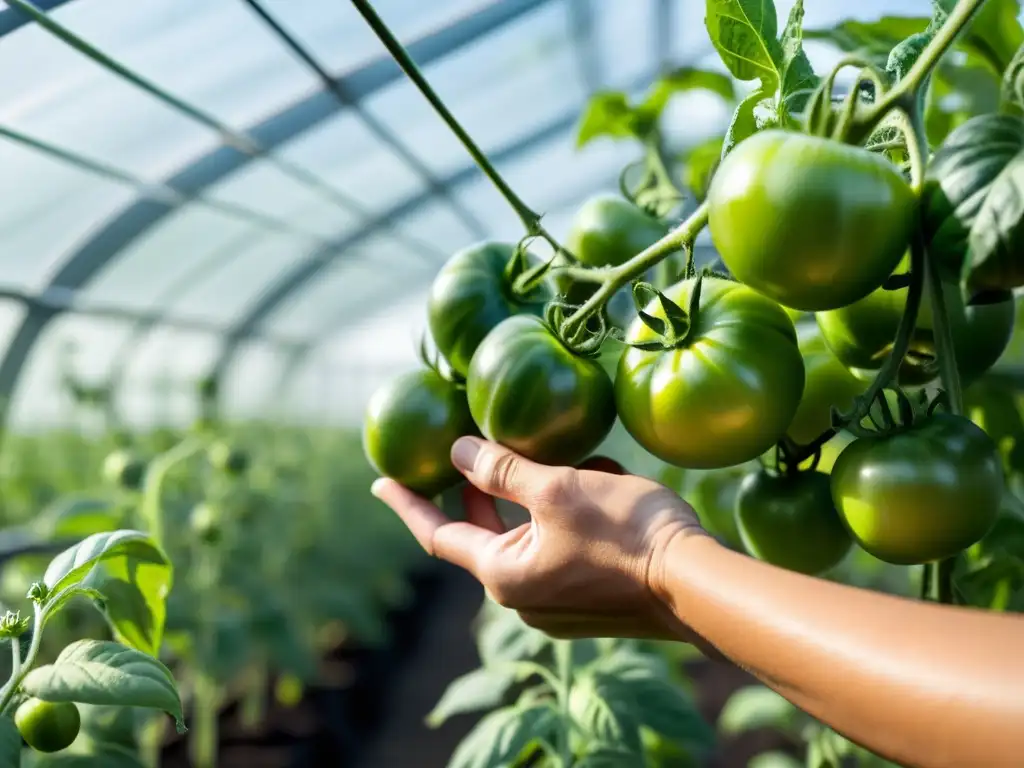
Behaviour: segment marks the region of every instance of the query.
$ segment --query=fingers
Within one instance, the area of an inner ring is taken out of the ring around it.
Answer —
[[[452,522],[434,505],[393,480],[382,477],[373,484],[372,493],[396,512],[422,547],[430,554],[450,562],[467,570],[479,579],[481,570],[482,553],[497,537],[497,532],[470,522]]]
[[[485,493],[528,507],[533,502],[543,498],[550,500],[566,484],[567,476],[572,470],[565,467],[552,467],[535,463],[498,444],[471,437],[463,437],[456,441],[451,452],[452,462],[467,478],[472,484]]]
[[[463,500],[468,522],[498,534],[505,533],[507,529],[497,511],[494,499],[473,485],[467,485],[463,491]]]

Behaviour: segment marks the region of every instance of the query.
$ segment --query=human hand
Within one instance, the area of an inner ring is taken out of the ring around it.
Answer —
[[[394,509],[428,553],[464,568],[477,578],[497,603],[516,610],[526,623],[557,637],[638,637],[695,640],[659,596],[669,542],[685,537],[706,537],[692,508],[669,489],[645,478],[626,475],[620,466],[607,459],[593,459],[580,469],[538,465],[497,444],[466,436],[453,445],[452,462],[470,481],[464,492],[466,522],[452,522],[433,504],[388,478],[374,482],[372,493]],[[531,521],[507,531],[496,510],[495,497],[513,502],[529,510]]]

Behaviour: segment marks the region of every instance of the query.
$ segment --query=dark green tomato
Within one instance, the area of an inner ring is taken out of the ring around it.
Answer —
[[[835,405],[842,413],[849,410],[855,397],[866,389],[867,384],[853,376],[830,351],[817,327],[813,324],[801,326],[798,330],[798,345],[803,358],[806,378],[802,397],[795,416],[786,434],[798,445],[810,444],[831,426],[831,407]]]
[[[863,299],[843,308],[817,314],[817,321],[825,341],[837,358],[859,378],[870,381],[884,363],[891,349],[906,304],[907,288],[893,291],[879,289]],[[966,307],[958,287],[952,283],[944,283],[944,298],[954,344],[955,354],[962,381],[969,384],[994,365],[1008,346],[1014,328],[1015,304],[1009,293],[1003,301]],[[926,290],[917,320],[908,355],[900,366],[899,383],[905,386],[918,386],[926,384],[936,377],[934,323],[931,302]]]
[[[106,457],[103,468],[103,475],[107,482],[127,490],[134,491],[140,488],[144,479],[146,468],[146,463],[127,450],[115,450]]]
[[[651,351],[628,348],[621,357],[615,384],[617,408],[623,424],[637,442],[656,457],[680,467],[709,469],[736,465],[756,458],[780,440],[793,420],[804,386],[804,369],[793,324],[778,304],[742,284],[718,278],[704,277],[697,317],[685,339],[675,349]],[[664,294],[681,307],[688,307],[695,280],[686,280],[668,288]],[[626,340],[631,344],[656,341],[659,336],[638,318],[630,327]],[[655,298],[644,311],[665,320],[664,312]]]
[[[35,698],[30,698],[19,706],[15,714],[15,722],[20,733],[29,746],[39,752],[48,753],[57,752],[66,748],[74,742],[79,732],[81,721],[79,711],[73,702],[50,702]]]
[[[554,296],[549,286],[542,284],[526,299],[515,295],[505,276],[505,269],[513,254],[515,245],[488,242],[471,246],[456,253],[446,262],[433,281],[428,299],[428,321],[434,343],[455,372],[464,377],[468,372],[472,355],[488,332],[506,318],[519,314],[542,315],[545,303]]]
[[[668,233],[668,227],[663,223],[624,198],[615,195],[603,194],[592,197],[583,204],[574,217],[566,242],[566,246],[584,265],[596,267],[618,266],[646,249]]]
[[[877,154],[831,140],[780,130],[765,130],[739,143],[723,160],[711,184],[708,197],[710,233],[724,263],[738,280],[791,308],[808,311],[836,309],[862,298],[885,282],[906,250],[915,220],[916,198],[895,166]]]
[[[239,476],[245,473],[249,465],[249,457],[246,452],[235,448],[224,442],[219,442],[211,446],[208,453],[211,464],[218,470],[232,476]]]
[[[949,557],[979,541],[993,525],[999,513],[1004,487],[1004,473],[996,446],[984,431],[965,417],[939,412],[905,429],[883,436],[857,439],[841,453],[832,470],[832,496],[840,516],[859,545],[875,557],[894,564],[919,564]]]
[[[821,573],[837,565],[848,553],[853,543],[833,504],[829,476],[821,472],[802,472],[792,475],[776,475],[758,471],[747,476],[742,483],[736,499],[735,513],[738,527],[745,547],[750,554],[769,563],[798,572],[813,575]]]
[[[393,479],[426,497],[432,497],[459,482],[463,478],[450,462],[450,448],[459,436],[476,434],[477,430],[470,415],[465,392],[431,370],[420,370],[397,377],[376,390],[368,403],[363,430],[363,447],[368,460],[377,472]]]
[[[467,384],[470,412],[483,435],[535,461],[548,464],[573,465],[588,456],[608,435],[616,419],[613,384],[598,360],[580,357],[569,350],[539,318],[522,315],[506,319],[490,333],[479,347],[471,363]]]
[[[705,530],[722,540],[732,548],[739,549],[743,547],[734,512],[735,502],[743,475],[739,469],[729,471],[710,471],[703,474],[688,493],[687,498],[692,504]]]

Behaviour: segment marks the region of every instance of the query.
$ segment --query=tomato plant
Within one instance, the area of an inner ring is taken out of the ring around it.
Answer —
[[[751,554],[774,565],[807,574],[819,574],[837,565],[851,549],[852,541],[832,502],[829,475],[816,471],[773,474],[763,470],[748,475],[741,485],[736,499],[735,514],[744,546]]]
[[[506,319],[486,337],[474,354],[467,380],[468,407],[483,436],[501,443],[536,461],[547,463],[574,464],[586,457],[605,439],[614,424],[616,416],[613,384],[597,360],[581,357],[564,345],[540,318],[524,315]]]
[[[742,142],[721,162],[708,194],[710,232],[724,262],[738,279],[788,307],[806,311],[836,309],[862,298],[881,286],[897,265],[910,241],[917,201],[901,174],[889,161],[879,155],[830,140],[769,129]]]
[[[804,370],[793,325],[778,304],[737,283],[711,277],[702,280],[698,303],[693,307],[684,332],[660,342],[658,332],[641,318],[634,322],[625,339],[629,347],[622,356],[615,382],[616,403],[623,425],[644,448],[664,461],[684,467],[708,468],[732,466],[754,459],[780,439],[794,418],[804,385]],[[668,289],[664,295],[677,308],[691,304],[697,283],[688,279]],[[646,314],[664,325],[669,319],[660,297],[646,307]],[[635,346],[654,343],[653,349]]]
[[[486,335],[503,320],[518,314],[541,314],[546,300],[552,297],[550,289],[543,281],[525,295],[518,294],[510,277],[510,264],[515,264],[516,246],[501,243],[485,242],[459,251],[447,261],[432,283],[427,308],[430,331],[437,348],[455,372],[462,376],[467,375],[472,356]]]
[[[449,454],[451,446],[458,437],[476,432],[464,390],[432,370],[423,370],[401,376],[378,389],[369,402],[363,432],[364,446],[368,460],[378,472],[393,478],[426,496],[433,496],[460,481],[461,476],[451,463]]]

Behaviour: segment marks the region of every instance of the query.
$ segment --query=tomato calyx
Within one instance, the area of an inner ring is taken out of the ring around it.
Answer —
[[[647,282],[636,282],[633,287],[633,295],[640,320],[660,337],[657,341],[633,342],[628,345],[645,351],[669,350],[685,346],[689,340],[698,316],[703,279],[705,275],[702,271],[697,276],[685,310]],[[655,317],[643,310],[656,298],[666,318]]]
[[[610,324],[606,305],[600,311],[589,317],[579,330],[568,337],[563,331],[566,321],[579,307],[564,301],[554,300],[546,305],[543,321],[550,331],[565,347],[578,356],[590,359],[599,358],[605,340],[610,337],[619,338],[619,331]]]
[[[559,253],[569,255],[567,251],[559,246],[556,250],[555,257],[537,264],[531,264],[528,248],[529,243],[535,239],[535,235],[529,234],[518,242],[504,269],[504,279],[512,298],[521,303],[528,304],[543,304],[546,298],[540,288]]]

